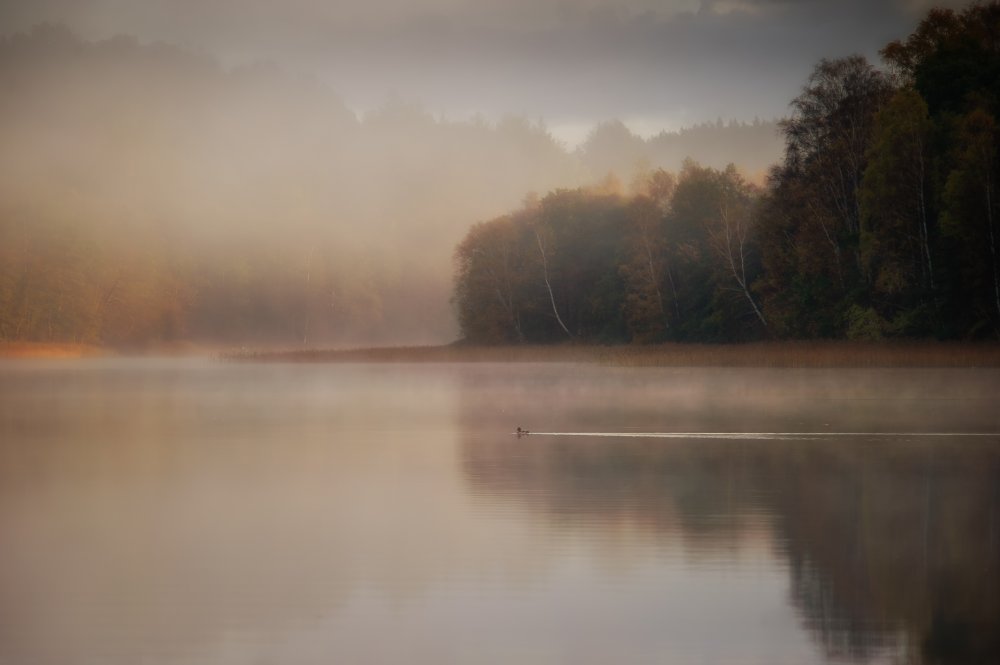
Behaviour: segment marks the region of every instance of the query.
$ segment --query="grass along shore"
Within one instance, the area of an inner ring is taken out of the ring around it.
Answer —
[[[386,347],[346,349],[244,349],[214,353],[202,347],[159,349],[155,355],[216,355],[224,360],[243,362],[353,363],[486,363],[495,362],[540,363],[552,362],[589,363],[628,367],[687,366],[722,367],[844,367],[1000,367],[1000,342],[894,342],[872,343],[837,341],[792,341],[720,345],[671,343],[658,345],[612,346],[566,344],[546,345],[477,346],[458,344],[434,346]],[[121,350],[91,345],[67,343],[0,342],[0,358],[67,359],[122,355]],[[132,350],[123,355],[145,355]]]
[[[669,344],[638,346],[550,345],[473,346],[457,344],[441,346],[387,347],[350,349],[244,350],[222,354],[222,359],[241,362],[373,363],[569,362],[641,367],[673,366],[740,367],[1000,367],[1000,343],[913,342],[869,343],[830,341],[772,342],[733,345]]]
[[[225,347],[204,345],[186,342],[160,343],[137,347],[120,347],[80,343],[60,342],[30,342],[22,341],[14,342],[0,341],[0,359],[76,359],[106,357],[217,357],[224,354]]]
[[[51,359],[66,359],[95,357],[114,354],[108,349],[93,345],[73,343],[25,342],[0,342],[0,358]]]

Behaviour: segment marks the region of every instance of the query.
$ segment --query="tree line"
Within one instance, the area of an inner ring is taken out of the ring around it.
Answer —
[[[671,167],[684,149],[716,165],[719,145],[731,145],[730,159],[756,169],[744,156],[776,153],[763,138],[774,137],[769,123],[703,126],[643,142],[621,125],[621,132],[596,131],[576,152],[557,142],[542,123],[520,117],[447,119],[397,97],[359,116],[322,82],[266,63],[225,68],[211,57],[165,44],[143,44],[127,36],[88,42],[65,27],[48,24],[0,40],[0,233],[0,341],[82,342],[116,346],[140,346],[181,341],[295,345],[432,343],[454,338],[456,328],[447,302],[451,284],[450,253],[471,220],[494,215],[514,205],[525,191],[577,186],[618,165],[617,158]]]
[[[464,339],[480,343],[550,342],[562,339],[605,343],[679,341],[735,341],[766,338],[995,338],[1000,335],[1000,177],[997,120],[1000,104],[1000,2],[993,1],[961,10],[931,9],[911,36],[883,47],[881,69],[859,56],[819,61],[779,128],[785,143],[784,155],[761,188],[747,181],[734,166],[718,170],[687,161],[677,174],[655,169],[626,195],[612,185],[552,192],[542,198],[530,197],[518,211],[473,226],[455,251],[454,303]]]

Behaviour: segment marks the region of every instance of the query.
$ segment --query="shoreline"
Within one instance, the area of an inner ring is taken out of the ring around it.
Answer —
[[[75,343],[25,342],[0,342],[0,359],[81,359],[115,355],[114,350],[94,345]]]
[[[68,360],[118,357],[122,358],[135,357],[220,357],[229,352],[221,349],[229,347],[214,347],[185,343],[158,344],[139,348],[127,348],[80,343],[64,342],[0,342],[0,360],[19,359],[29,360],[36,359],[64,359]]]
[[[794,341],[720,345],[671,343],[645,346],[609,346],[579,345],[469,346],[456,344],[436,346],[382,347],[346,349],[244,350],[220,354],[222,360],[237,362],[354,363],[486,363],[499,362],[522,363],[588,363],[627,367],[776,367],[801,368],[925,367],[1000,368],[1000,343],[921,342],[869,343],[831,341]]]
[[[460,344],[386,347],[277,349],[212,349],[195,345],[173,345],[140,352],[84,344],[64,343],[14,342],[0,343],[0,359],[82,359],[108,357],[172,356],[177,357],[210,356],[226,362],[264,363],[579,363],[623,367],[747,367],[800,368],[917,368],[925,367],[1000,368],[1000,342],[904,342],[870,343],[839,341],[788,341],[722,345],[673,343],[638,346],[607,346],[566,344],[544,345],[478,346]]]

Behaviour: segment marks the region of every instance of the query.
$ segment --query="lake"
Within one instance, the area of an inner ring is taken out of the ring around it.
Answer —
[[[1000,434],[1000,373],[996,370],[881,370],[618,368],[578,364],[228,364],[199,358],[0,362],[0,665],[422,663],[557,664],[738,663],[1000,663]],[[527,437],[511,436],[518,425],[537,432]]]

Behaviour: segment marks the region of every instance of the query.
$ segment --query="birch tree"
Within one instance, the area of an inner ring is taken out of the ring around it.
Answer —
[[[732,281],[759,321],[766,328],[767,322],[756,300],[751,292],[750,286],[753,275],[749,272],[748,267],[751,261],[752,229],[753,218],[751,212],[755,192],[753,187],[740,176],[731,164],[720,176],[720,188],[718,204],[718,214],[709,235],[710,244],[723,270]]]

